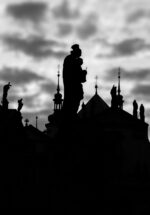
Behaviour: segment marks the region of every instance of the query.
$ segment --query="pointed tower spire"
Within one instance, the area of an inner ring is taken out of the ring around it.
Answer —
[[[60,72],[60,65],[58,65],[58,71],[57,75],[58,79],[57,89],[57,93],[54,95],[54,100],[53,98],[54,104],[54,110],[55,112],[61,110],[62,106],[63,99],[62,98],[62,94],[60,92],[60,86],[59,82]]]
[[[120,70],[121,70],[119,66],[118,71],[118,94],[119,96],[121,92],[120,81],[121,77],[121,73]]]
[[[97,93],[98,90],[98,86],[97,82],[98,80],[98,76],[96,76],[95,79],[95,93],[97,96],[98,92]]]
[[[58,65],[58,74],[57,75],[58,79],[57,92],[58,94],[60,91],[60,86],[59,82],[60,74],[60,65]]]
[[[36,129],[38,129],[38,116],[36,116]]]
[[[121,74],[120,70],[121,70],[119,66],[118,71],[118,91],[117,100],[117,104],[118,108],[123,109],[123,102],[124,104],[123,96],[121,94],[121,88],[120,84]]]

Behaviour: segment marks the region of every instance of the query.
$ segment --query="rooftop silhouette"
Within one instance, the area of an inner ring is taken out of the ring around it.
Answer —
[[[38,117],[35,118],[36,122],[35,126],[31,125],[28,119],[22,118],[23,98],[18,99],[18,109],[9,109],[8,93],[11,85],[10,82],[4,86],[3,90],[2,103],[0,107],[1,149],[1,174],[0,181],[2,202],[0,203],[0,207],[42,208],[50,208],[56,212],[63,213],[63,211],[73,211],[77,214],[83,211],[87,213],[90,208],[94,214],[94,208],[99,207],[97,204],[97,195],[103,196],[102,207],[111,214],[114,212],[124,210],[126,213],[131,205],[134,210],[143,211],[149,205],[145,203],[149,200],[146,195],[150,190],[150,146],[148,138],[148,124],[145,119],[145,109],[143,104],[138,105],[136,100],[133,101],[133,115],[124,110],[124,100],[121,89],[121,72],[119,67],[118,74],[118,86],[113,85],[112,89],[110,89],[111,103],[110,107],[104,100],[102,95],[99,94],[97,79],[95,85],[95,93],[91,99],[86,103],[82,103],[81,110],[78,110],[82,100],[84,98],[83,85],[86,81],[87,71],[82,69],[83,61],[81,57],[82,52],[77,43],[71,47],[71,53],[64,60],[62,76],[64,85],[64,99],[62,95],[59,82],[61,75],[58,67],[56,92],[53,99],[54,105],[53,113],[48,116],[48,121],[45,125],[47,129],[43,132],[38,129]],[[24,120],[25,125],[21,122]]]

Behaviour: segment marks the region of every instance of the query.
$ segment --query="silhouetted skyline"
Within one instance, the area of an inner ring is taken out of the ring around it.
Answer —
[[[149,140],[150,134],[150,63],[149,59],[150,53],[149,21],[150,17],[150,0],[144,0],[50,0],[0,0],[0,138],[0,208],[48,208],[58,214],[84,214],[88,213],[95,214],[99,211],[108,214],[145,214],[145,210],[150,208],[150,144]],[[98,197],[103,200],[97,203]]]
[[[20,97],[24,97],[24,106],[22,110],[25,117],[29,117],[32,124],[34,124],[36,115],[39,115],[39,126],[43,131],[45,121],[50,109],[52,109],[52,101],[56,86],[56,82],[57,66],[60,65],[60,72],[62,72],[63,64],[63,58],[69,53],[71,44],[78,43],[83,51],[84,64],[84,68],[88,68],[87,82],[84,86],[85,98],[85,103],[94,93],[95,76],[98,75],[99,92],[103,94],[106,100],[110,101],[109,91],[113,84],[117,84],[117,73],[118,67],[121,67],[122,75],[122,90],[126,101],[123,106],[132,114],[131,104],[134,98],[139,102],[145,104],[147,118],[150,119],[150,113],[149,94],[150,96],[149,73],[150,64],[149,61],[149,49],[150,45],[148,28],[150,4],[149,0],[133,0],[132,2],[128,0],[116,2],[116,0],[101,1],[97,0],[85,0],[81,1],[77,0],[71,1],[67,0],[37,1],[30,2],[25,0],[1,0],[0,23],[1,32],[0,57],[1,61],[0,70],[0,90],[2,90],[2,85],[10,81],[15,88],[12,88],[11,96],[8,97],[12,101],[11,108],[16,107],[17,104],[12,102]],[[60,86],[62,90],[62,79],[60,79]]]

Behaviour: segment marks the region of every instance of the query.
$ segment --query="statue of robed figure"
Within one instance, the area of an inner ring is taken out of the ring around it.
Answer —
[[[2,107],[4,110],[8,110],[8,105],[9,103],[7,99],[8,94],[8,90],[9,90],[11,86],[10,82],[7,83],[9,84],[4,85],[3,90],[2,104]]]
[[[17,108],[18,112],[20,112],[23,106],[23,99],[22,98],[18,100],[18,110]]]
[[[83,89],[82,82],[83,84],[86,80],[86,77],[87,71],[82,69],[83,60],[81,57],[82,52],[78,44],[74,44],[71,48],[72,48],[70,55],[69,55],[64,59],[63,70],[63,74],[64,94],[64,99],[63,106],[62,110],[65,117],[69,117],[70,119],[75,117],[77,113],[80,103],[80,102],[83,98]]]

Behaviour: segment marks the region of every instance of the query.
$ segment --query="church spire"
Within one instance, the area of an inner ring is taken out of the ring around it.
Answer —
[[[118,75],[118,94],[119,96],[121,92],[120,81],[121,77],[121,73],[120,70],[121,70],[119,66]]]
[[[36,129],[38,129],[38,116],[36,116]]]
[[[97,82],[98,80],[98,76],[96,76],[95,79],[95,93],[97,96],[98,92],[97,93],[98,90],[98,86]]]
[[[124,104],[123,96],[121,94],[121,88],[120,84],[121,74],[120,70],[121,70],[119,66],[118,71],[118,90],[117,101],[118,105],[117,103],[118,108],[123,109],[123,102]]]
[[[54,100],[53,98],[54,104],[54,111],[57,112],[55,111],[60,111],[62,107],[62,101],[63,103],[62,94],[60,92],[60,85],[59,81],[60,73],[60,65],[58,65],[58,71],[57,75],[58,79],[57,90],[57,92],[54,96]]]
[[[57,93],[61,92],[60,91],[59,79],[60,77],[60,65],[58,65],[58,75],[57,73],[58,80],[57,89]]]

